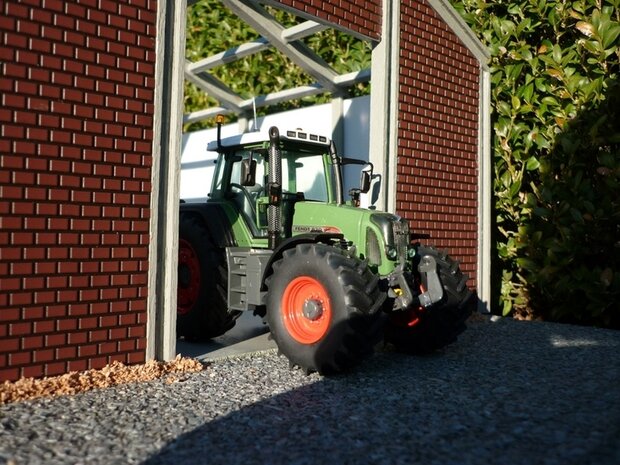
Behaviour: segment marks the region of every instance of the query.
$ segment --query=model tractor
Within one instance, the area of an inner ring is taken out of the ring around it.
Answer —
[[[453,342],[463,330],[475,300],[456,261],[434,248],[420,244],[405,220],[393,214],[359,207],[360,194],[368,192],[373,172],[369,162],[339,156],[334,145],[327,137],[296,130],[281,132],[274,126],[266,133],[247,133],[222,140],[218,122],[217,139],[207,147],[218,152],[212,187],[207,202],[180,204],[180,216],[177,335],[190,339],[212,338],[229,330],[242,312],[250,311],[264,319],[281,353],[306,372],[337,373],[350,368],[372,354],[375,346],[382,340],[399,350],[410,353],[431,352]],[[361,175],[360,187],[349,191],[350,199],[345,201],[343,193],[343,170],[348,165],[357,165]]]

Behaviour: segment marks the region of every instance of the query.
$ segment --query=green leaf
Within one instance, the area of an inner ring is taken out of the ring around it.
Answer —
[[[527,161],[526,165],[526,169],[530,171],[536,170],[540,167],[540,163],[536,157],[532,156]]]
[[[562,61],[562,49],[559,44],[555,44],[553,47],[553,58],[556,63],[560,64]]]
[[[602,37],[603,48],[608,49],[612,47],[620,34],[620,25],[613,25],[606,30]]]

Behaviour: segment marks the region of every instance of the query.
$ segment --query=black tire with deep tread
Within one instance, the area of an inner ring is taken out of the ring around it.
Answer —
[[[200,291],[195,303],[189,311],[183,315],[177,312],[177,337],[183,336],[188,340],[200,340],[212,338],[223,334],[235,325],[235,321],[242,312],[237,311],[229,312],[227,302],[227,267],[224,250],[216,247],[205,225],[196,217],[181,215],[180,221],[179,238],[188,242],[194,250],[200,262]]]
[[[384,342],[393,344],[398,351],[413,354],[427,354],[453,343],[466,328],[465,322],[475,308],[476,300],[466,284],[467,276],[462,273],[457,262],[447,255],[432,247],[424,246],[419,246],[413,265],[415,271],[422,256],[431,255],[437,262],[439,278],[442,284],[444,295],[440,301],[421,312],[420,321],[415,325],[410,327],[405,325],[399,324],[388,318],[385,329]]]
[[[298,366],[307,373],[318,371],[321,374],[332,374],[348,370],[373,354],[374,346],[381,340],[385,314],[380,310],[386,295],[378,289],[378,282],[368,268],[366,263],[349,256],[339,248],[320,243],[304,243],[284,252],[283,257],[274,263],[273,274],[266,280],[268,288],[266,320],[280,352],[288,358],[292,366]],[[332,310],[332,319],[328,331],[322,339],[312,344],[303,344],[293,338],[284,325],[280,309],[283,293],[289,283],[298,276],[309,276],[320,282],[329,294]]]

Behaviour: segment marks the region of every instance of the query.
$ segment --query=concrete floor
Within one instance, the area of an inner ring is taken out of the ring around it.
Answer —
[[[177,354],[184,356],[206,361],[219,359],[241,354],[262,351],[276,348],[276,343],[268,338],[269,334],[268,327],[263,323],[261,318],[252,314],[252,312],[244,312],[237,320],[236,324],[233,328],[223,335],[208,341],[202,342],[188,342],[182,339],[177,340]]]

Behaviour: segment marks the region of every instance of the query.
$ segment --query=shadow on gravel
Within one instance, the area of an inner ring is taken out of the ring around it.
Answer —
[[[503,320],[496,323],[478,322],[471,325],[458,342],[441,353],[427,357],[410,357],[387,352],[379,353],[353,373],[331,378],[323,378],[314,384],[271,397],[221,417],[177,438],[144,463],[148,465],[163,464],[415,464],[587,464],[612,465],[620,462],[620,332],[560,325]]]

